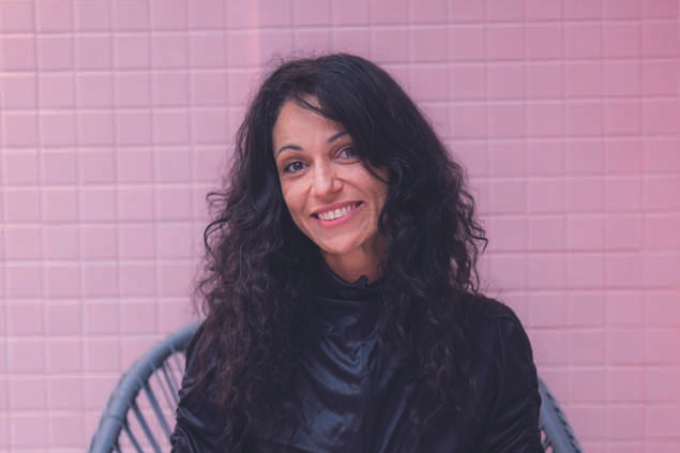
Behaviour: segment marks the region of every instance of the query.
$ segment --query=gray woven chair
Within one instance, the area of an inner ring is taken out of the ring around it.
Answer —
[[[133,452],[142,453],[150,452],[159,453],[166,453],[170,451],[169,439],[174,423],[174,412],[178,402],[178,392],[184,368],[184,352],[198,324],[196,323],[187,326],[157,344],[133,364],[121,379],[110,397],[89,447],[89,453]],[[542,405],[540,413],[540,425],[544,449],[548,453],[583,453],[581,448],[564,414],[543,381],[539,380],[539,389],[542,399]]]

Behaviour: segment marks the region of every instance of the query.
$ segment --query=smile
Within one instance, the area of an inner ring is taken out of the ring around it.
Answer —
[[[318,213],[316,215],[320,220],[327,221],[332,221],[340,218],[346,215],[358,207],[360,203],[356,203],[341,207],[336,209]]]

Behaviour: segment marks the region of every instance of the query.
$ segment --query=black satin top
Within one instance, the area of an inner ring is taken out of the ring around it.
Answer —
[[[313,345],[296,378],[293,399],[300,407],[300,420],[287,420],[284,426],[269,430],[265,425],[257,435],[258,451],[262,453],[286,452],[303,453],[406,453],[412,446],[412,425],[404,396],[416,372],[403,366],[399,349],[391,343],[378,347],[376,333],[380,320],[380,281],[368,285],[365,276],[350,285],[327,268],[322,277],[322,291],[315,302],[318,308],[318,341]],[[473,359],[474,389],[469,395],[469,412],[455,417],[453,411],[441,410],[427,424],[418,448],[418,452],[441,453],[542,452],[538,423],[540,400],[530,344],[518,319],[508,307],[496,301],[480,297],[465,296],[463,304],[470,340],[478,354]],[[223,427],[219,412],[197,387],[192,352],[201,337],[200,328],[187,353],[187,368],[180,393],[176,427],[172,437],[173,453],[201,453],[224,452],[219,439]]]

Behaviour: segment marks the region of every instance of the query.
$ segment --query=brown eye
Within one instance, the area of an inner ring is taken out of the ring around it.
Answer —
[[[283,167],[283,172],[286,173],[295,173],[303,169],[304,168],[304,164],[300,161],[295,161],[288,164]]]

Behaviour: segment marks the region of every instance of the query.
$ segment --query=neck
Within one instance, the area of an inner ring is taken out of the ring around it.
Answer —
[[[382,259],[386,250],[386,244],[382,240],[380,244],[376,244],[370,249],[359,249],[348,254],[338,255],[325,252],[321,249],[321,254],[324,260],[333,271],[347,282],[354,282],[364,275],[368,278],[369,284],[378,279],[382,274]]]

